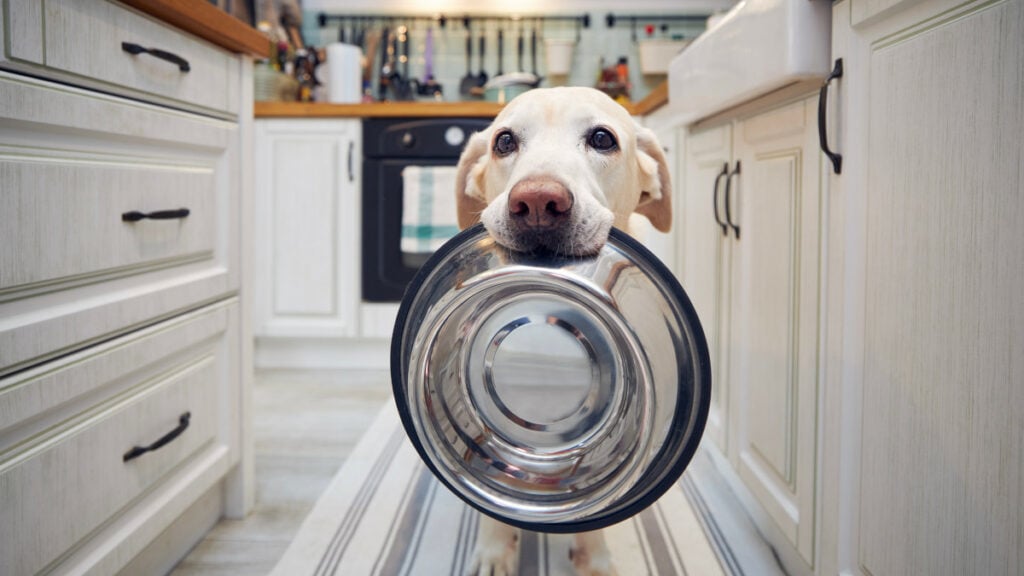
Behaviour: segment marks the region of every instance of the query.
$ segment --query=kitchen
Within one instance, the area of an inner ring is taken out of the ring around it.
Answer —
[[[1017,0],[963,2],[954,0],[747,0],[743,2],[564,2],[481,11],[470,3],[303,2],[301,41],[317,48],[359,35],[361,16],[381,17],[361,30],[364,39],[392,17],[412,41],[390,43],[400,77],[425,80],[428,53],[439,90],[401,102],[363,102],[364,82],[351,103],[265,101],[271,49],[262,34],[207,3],[3,0],[0,66],[0,235],[0,571],[7,573],[267,573],[284,557],[304,520],[389,398],[388,342],[398,303],[366,298],[366,118],[487,119],[500,110],[500,86],[462,101],[463,76],[536,71],[549,84],[595,85],[603,56],[608,79],[630,86],[627,110],[657,133],[672,162],[674,227],[649,245],[682,283],[700,314],[711,353],[713,395],[701,454],[684,478],[706,511],[696,515],[720,571],[753,571],[766,556],[789,574],[1020,573],[1024,564],[1024,390],[1021,361],[1024,261],[1022,180],[1024,116],[1024,6]],[[639,47],[646,38],[686,44],[658,73],[645,74]],[[548,72],[555,50],[572,46],[565,74]],[[136,48],[162,48],[187,62],[169,61]],[[153,453],[128,454],[175,433]],[[369,82],[370,96],[380,96],[377,67]]]

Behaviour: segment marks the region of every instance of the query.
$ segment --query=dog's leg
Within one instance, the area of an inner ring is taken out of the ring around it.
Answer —
[[[478,576],[514,576],[518,571],[518,564],[520,532],[518,528],[506,525],[486,516],[480,518],[472,568],[468,574]]]
[[[593,531],[591,532],[579,533],[574,536],[574,542],[570,552],[570,558],[579,576],[616,576],[617,573],[612,563],[611,554],[608,548],[602,531]]]

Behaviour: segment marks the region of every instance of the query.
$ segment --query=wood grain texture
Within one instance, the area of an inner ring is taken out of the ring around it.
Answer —
[[[266,58],[270,56],[270,43],[264,35],[245,23],[217,8],[207,0],[121,0],[121,2],[219,46],[234,52]]]
[[[105,1],[51,0],[46,3],[44,32],[46,67],[152,94],[237,114],[239,110],[237,99],[230,99],[228,87],[240,83],[236,68],[228,65],[235,57],[226,51],[195,40],[173,28],[151,20],[119,5]],[[147,48],[164,50],[188,61],[189,70],[185,73],[174,63],[146,54],[132,55],[122,49],[122,42],[133,43]]]
[[[633,116],[643,116],[651,113],[668,103],[668,82],[666,80],[653,89],[646,97],[639,101],[631,103],[627,108]]]
[[[256,153],[260,167],[255,196],[256,221],[261,233],[256,246],[255,292],[256,334],[263,336],[302,337],[356,337],[359,323],[360,185],[361,126],[357,120],[345,119],[303,120],[272,119],[257,121]]]
[[[740,222],[741,236],[734,246],[731,377],[739,392],[734,397],[733,411],[739,421],[735,451],[739,452],[739,474],[810,569],[814,565],[818,372],[819,275],[820,263],[820,164],[814,120],[817,98],[812,98],[762,113],[737,123],[737,134],[734,146],[736,161],[742,163],[742,174],[734,180],[733,220]]]
[[[233,150],[236,128],[231,124],[14,75],[0,75],[0,169],[14,189],[0,200],[5,242],[0,243],[0,286],[0,373],[108,337],[238,290],[238,246],[230,240],[238,225],[236,204],[240,201]],[[125,223],[119,219],[122,211],[187,208],[195,207],[195,221],[185,224],[173,221]]]
[[[350,118],[379,117],[475,117],[490,118],[496,116],[504,106],[496,103],[484,102],[391,102],[359,104],[307,103],[285,102],[256,102],[254,106],[254,114],[256,118],[310,118],[327,117]]]
[[[61,554],[202,447],[216,438],[218,424],[218,372],[227,358],[216,359],[207,349],[127,398],[99,406],[95,415],[52,441],[26,446],[0,464],[0,501],[5,512],[0,528],[0,550],[6,566],[15,574],[37,573]],[[159,450],[127,463],[122,461],[123,454],[133,446],[150,444],[178,425],[180,414],[191,412],[190,426],[182,435]]]
[[[1024,146],[1019,135],[1024,132],[1024,5],[1017,0],[969,5],[959,12],[907,23],[894,34],[891,26],[863,32],[871,43],[861,74],[843,81],[870,82],[868,107],[866,157],[855,169],[866,170],[865,299],[858,568],[870,574],[1021,574],[1024,569],[1024,335],[1024,194]]]
[[[715,219],[716,210],[720,212],[714,205],[716,179],[726,164],[732,165],[732,126],[722,126],[691,134],[687,137],[681,209],[684,254],[682,281],[702,323],[708,343],[713,379],[711,407],[705,434],[726,454],[732,441],[729,435],[729,404],[732,387],[729,376],[728,316],[730,295],[731,243],[723,234]],[[719,192],[724,189],[724,184],[718,179]]]

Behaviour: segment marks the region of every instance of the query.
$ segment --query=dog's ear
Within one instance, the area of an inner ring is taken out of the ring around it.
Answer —
[[[638,126],[637,141],[637,159],[640,179],[641,195],[636,212],[648,218],[656,229],[662,232],[667,232],[671,229],[672,219],[672,209],[671,202],[672,190],[668,165],[664,152],[655,135],[650,129]]]
[[[489,147],[489,131],[475,133],[471,136],[458,161],[455,190],[458,222],[461,229],[465,229],[479,222],[481,214],[486,207],[486,201],[483,189],[483,180],[486,164],[486,157]]]

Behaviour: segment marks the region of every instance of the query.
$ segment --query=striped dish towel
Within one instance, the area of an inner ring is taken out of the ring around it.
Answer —
[[[459,231],[458,227],[455,197],[455,183],[457,167],[453,166],[407,166],[402,171],[403,191],[401,251],[405,253],[429,253],[436,250]]]

